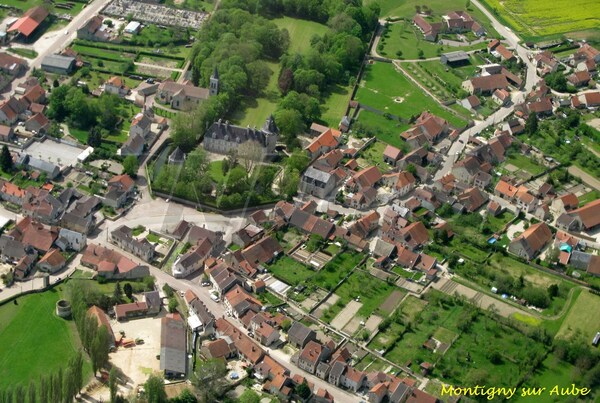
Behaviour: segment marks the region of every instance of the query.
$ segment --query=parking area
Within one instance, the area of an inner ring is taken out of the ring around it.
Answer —
[[[29,146],[24,149],[25,152],[33,157],[62,166],[74,166],[78,163],[78,158],[84,151],[84,149],[63,142],[59,142],[48,139],[41,142],[36,141],[32,142]]]

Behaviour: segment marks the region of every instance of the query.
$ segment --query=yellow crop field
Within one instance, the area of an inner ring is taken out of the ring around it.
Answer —
[[[528,36],[545,36],[597,29],[600,25],[600,0],[557,0],[553,1],[543,0],[483,0],[488,4],[489,8],[497,11],[514,29]]]

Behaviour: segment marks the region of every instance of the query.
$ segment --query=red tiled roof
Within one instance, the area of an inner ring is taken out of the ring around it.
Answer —
[[[49,14],[48,10],[42,6],[38,6],[30,9],[18,20],[8,29],[8,33],[9,32],[17,31],[25,36],[29,36],[40,24]]]

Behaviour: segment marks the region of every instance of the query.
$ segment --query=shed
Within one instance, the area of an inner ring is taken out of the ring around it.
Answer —
[[[55,54],[52,54],[45,57],[42,61],[41,68],[45,71],[52,73],[67,75],[71,73],[74,69],[77,60],[73,57],[59,55]]]
[[[440,61],[444,64],[452,66],[467,64],[470,62],[469,56],[466,52],[462,51],[451,52],[442,54]]]

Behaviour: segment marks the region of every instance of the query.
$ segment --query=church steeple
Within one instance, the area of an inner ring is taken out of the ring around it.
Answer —
[[[219,90],[219,75],[217,67],[215,66],[213,73],[210,78],[210,83],[209,92],[210,96],[213,96],[218,94]]]

